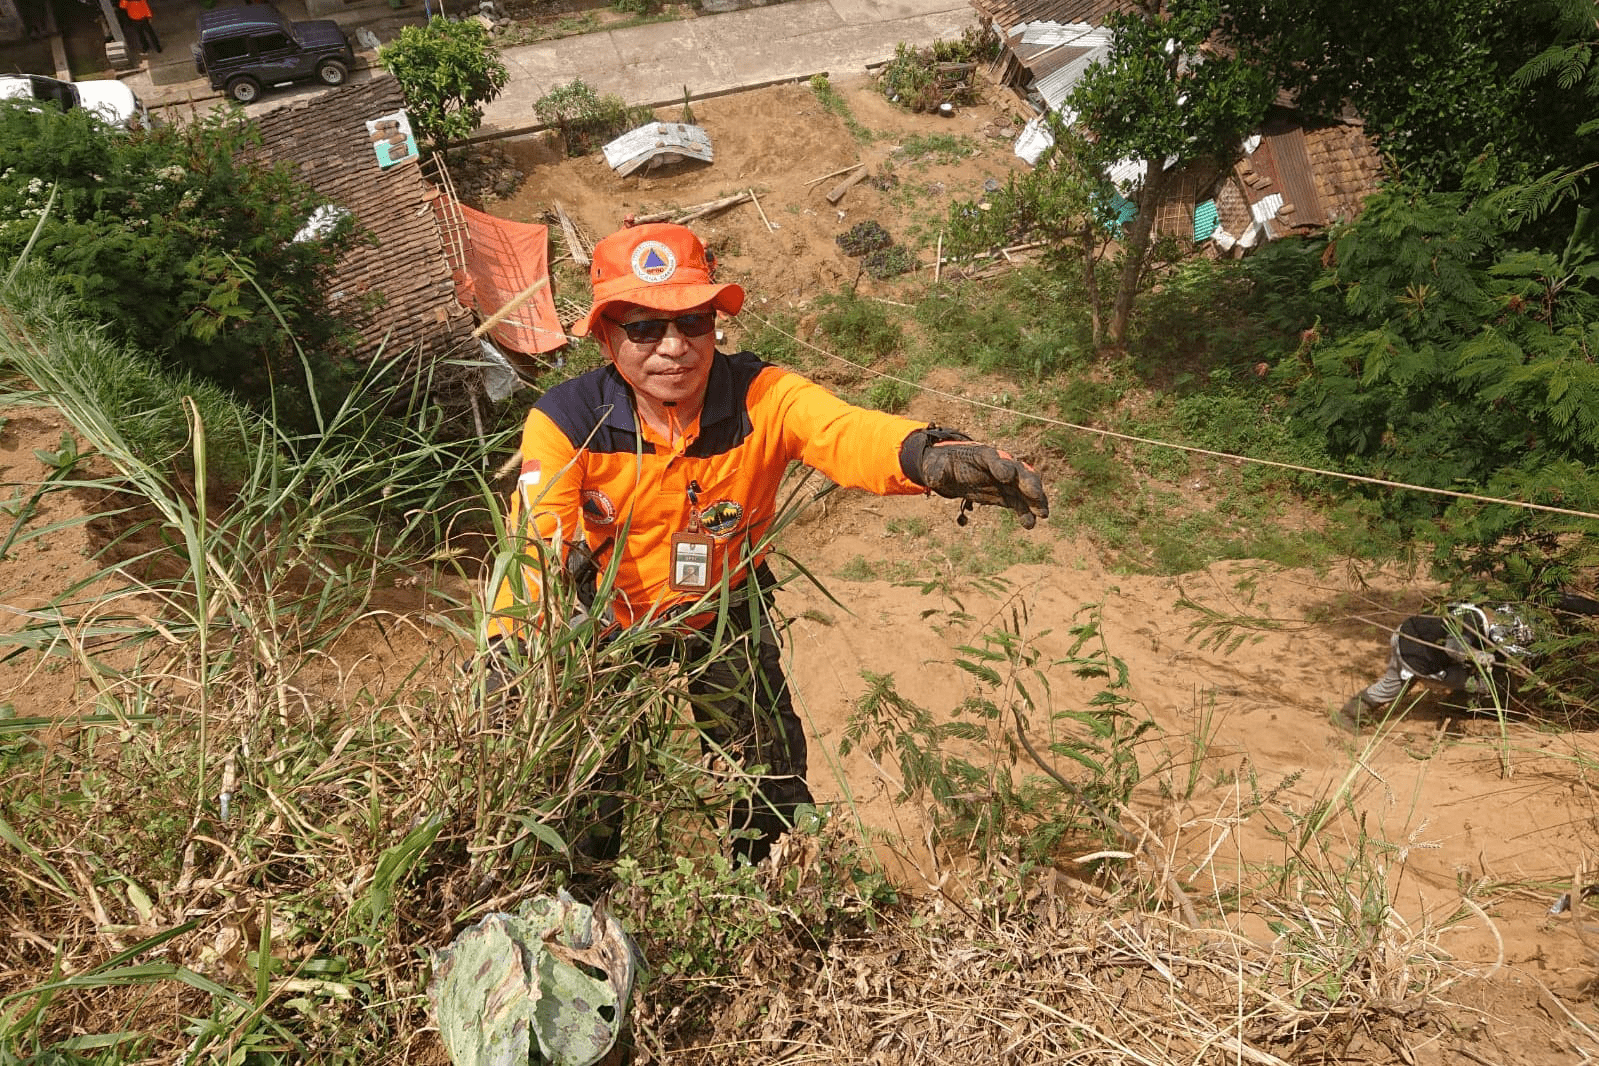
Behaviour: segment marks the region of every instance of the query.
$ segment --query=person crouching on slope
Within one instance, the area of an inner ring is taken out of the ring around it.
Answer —
[[[601,571],[614,565],[613,612],[622,627],[642,619],[677,618],[687,635],[673,650],[687,661],[711,652],[705,594],[725,582],[735,593],[716,661],[690,679],[689,691],[704,744],[759,772],[750,797],[731,812],[736,854],[758,863],[811,795],[806,782],[807,745],[781,665],[781,643],[767,607],[773,580],[763,561],[781,482],[791,461],[809,464],[839,484],[885,496],[926,493],[1010,508],[1027,529],[1050,512],[1041,479],[1028,464],[952,430],[847,404],[823,388],[748,351],[726,354],[715,349],[716,314],[736,315],[746,298],[740,285],[715,282],[700,238],[681,224],[643,224],[621,230],[595,245],[591,270],[593,305],[572,331],[595,338],[610,364],[557,385],[535,403],[523,428],[520,480],[510,500],[510,526],[529,546],[520,580],[504,580],[495,592],[493,633],[509,637],[536,612],[543,565],[568,565],[572,555],[586,553]],[[589,860],[610,861],[619,853],[621,804],[614,802],[574,847]]]

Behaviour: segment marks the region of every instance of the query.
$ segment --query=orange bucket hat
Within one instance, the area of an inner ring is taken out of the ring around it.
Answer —
[[[746,293],[737,283],[714,284],[703,243],[689,228],[674,223],[650,223],[626,228],[601,240],[594,246],[591,273],[593,302],[590,310],[571,327],[575,336],[589,336],[598,317],[611,304],[624,303],[667,312],[685,311],[708,303],[725,314],[738,314]]]

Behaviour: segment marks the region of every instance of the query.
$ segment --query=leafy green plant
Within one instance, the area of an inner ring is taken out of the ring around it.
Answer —
[[[874,408],[892,413],[902,413],[908,406],[916,391],[914,386],[904,382],[885,378],[876,380],[867,390],[867,402]]]
[[[983,632],[975,642],[960,647],[954,665],[975,679],[980,689],[956,708],[952,718],[941,721],[900,694],[890,676],[867,674],[868,692],[857,702],[840,745],[841,753],[861,745],[875,760],[894,753],[903,784],[899,800],[924,793],[932,800],[939,837],[952,847],[972,848],[979,860],[1016,853],[1045,862],[1066,837],[1082,834],[1122,842],[1122,831],[1111,814],[1127,801],[1141,777],[1133,750],[1152,723],[1132,717],[1125,665],[1110,655],[1091,607],[1086,618],[1072,627],[1073,641],[1067,660],[1047,663],[1032,645],[1025,613],[1017,609],[1008,626]],[[1104,686],[1085,710],[1054,707],[1048,674],[1062,667],[1082,677],[1104,679]],[[1034,772],[1017,774],[1016,753],[1025,751]],[[1087,773],[1077,781],[1066,777],[1063,765]]]
[[[895,245],[866,253],[861,259],[862,267],[867,274],[878,279],[884,279],[907,273],[915,269],[917,265],[914,256],[902,246]]]
[[[827,295],[817,301],[821,309],[817,322],[818,328],[837,346],[846,357],[865,362],[880,360],[898,349],[903,339],[902,329],[889,315],[883,305],[851,293]]]
[[[612,94],[602,96],[579,78],[551,90],[535,101],[534,109],[539,119],[561,131],[568,155],[580,157],[629,130],[652,120],[653,112],[648,108],[630,107],[619,97]]]
[[[875,135],[855,118],[847,103],[832,85],[826,74],[816,74],[811,77],[809,84],[811,90],[826,110],[838,117],[856,141],[865,144],[875,139]]]
[[[77,438],[71,432],[62,432],[58,447],[54,449],[35,449],[34,454],[39,461],[49,467],[53,475],[62,475],[69,473],[85,458],[79,448]]]
[[[436,15],[423,26],[403,26],[397,38],[379,49],[378,62],[399,81],[414,130],[432,151],[443,152],[451,141],[467,137],[481,125],[484,104],[496,99],[509,80],[509,72],[500,58],[499,47],[486,27],[474,18],[455,20]]]
[[[892,236],[876,220],[863,220],[835,238],[840,249],[847,255],[857,257],[891,246],[894,242]]]
[[[359,239],[348,221],[318,242],[292,239],[322,199],[288,169],[260,164],[255,129],[241,116],[218,112],[194,122],[163,124],[136,137],[111,137],[82,109],[52,115],[18,107],[0,107],[0,237],[0,257],[46,274],[104,329],[112,347],[125,344],[146,362],[223,388],[298,430],[308,427],[315,402],[334,402],[348,383],[347,326],[328,304],[327,278],[334,262]],[[147,369],[126,384],[109,377],[99,387],[105,394],[142,389],[151,376]],[[304,364],[309,363],[324,395],[315,399],[307,394]],[[171,408],[169,397],[152,397],[157,406]],[[299,338],[301,349],[288,342],[286,330]]]
[[[934,69],[934,61],[931,50],[924,51],[904,43],[896,44],[895,56],[883,69],[878,78],[878,88],[890,101],[915,112],[933,111],[943,100]]]

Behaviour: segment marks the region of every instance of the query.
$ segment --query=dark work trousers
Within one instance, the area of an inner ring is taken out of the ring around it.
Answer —
[[[130,19],[128,21],[138,37],[140,51],[145,52],[161,52],[162,48],[151,19]]]
[[[781,640],[762,601],[758,612],[736,590],[719,646],[713,644],[714,625],[661,647],[652,663],[670,660],[689,665],[705,662],[689,679],[688,692],[705,754],[721,753],[741,768],[766,768],[752,783],[752,795],[735,803],[728,820],[735,835],[734,854],[754,863],[765,857],[778,837],[792,824],[797,806],[814,802],[806,783],[807,747],[802,725],[794,711],[782,661]],[[619,854],[624,804],[618,792],[623,778],[622,766],[601,772],[594,796],[580,820],[587,826],[572,843],[579,859],[589,864],[610,862]],[[620,750],[616,757],[625,762],[629,753]]]

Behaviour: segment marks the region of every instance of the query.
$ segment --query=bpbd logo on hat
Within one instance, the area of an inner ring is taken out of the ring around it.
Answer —
[[[669,280],[676,272],[677,260],[673,251],[663,242],[656,240],[647,240],[639,245],[633,252],[631,258],[631,265],[634,275],[644,282],[655,284]]]

